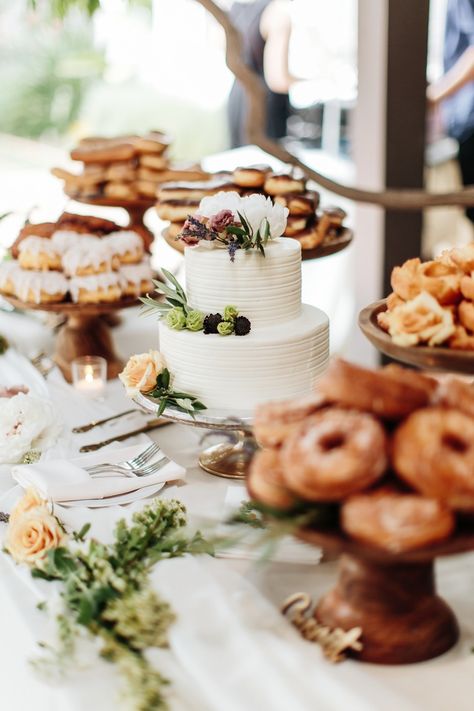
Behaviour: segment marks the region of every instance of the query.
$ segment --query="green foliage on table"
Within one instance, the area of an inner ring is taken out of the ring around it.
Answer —
[[[149,647],[167,647],[167,632],[176,617],[168,603],[160,598],[150,586],[149,573],[158,561],[187,554],[213,553],[212,546],[198,532],[190,536],[186,531],[186,514],[184,506],[177,500],[157,500],[134,515],[129,525],[123,519],[117,524],[113,543],[106,545],[94,539],[86,540],[89,524],[74,536],[70,546],[49,551],[47,559],[42,567],[33,570],[33,575],[50,581],[60,581],[63,585],[61,594],[64,610],[58,617],[58,629],[61,646],[52,656],[41,659],[35,664],[43,668],[62,666],[74,661],[75,641],[83,628],[101,641],[101,656],[117,665],[126,682],[125,693],[135,711],[150,711],[168,708],[163,688],[169,683],[148,661],[145,653]],[[52,649],[43,643],[42,647],[53,653]]]

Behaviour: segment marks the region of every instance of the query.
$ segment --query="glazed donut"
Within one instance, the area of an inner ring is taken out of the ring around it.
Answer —
[[[68,289],[68,281],[62,272],[52,271],[35,271],[19,269],[12,276],[15,296],[25,302],[38,304],[43,303],[53,303],[63,301],[66,297]]]
[[[458,350],[470,351],[474,350],[474,335],[466,330],[464,326],[459,325],[456,328],[453,335],[450,338],[448,342],[449,347],[453,349]]]
[[[77,303],[92,303],[113,302],[119,300],[122,295],[122,277],[116,272],[110,272],[85,276],[76,276],[72,278],[69,283],[69,288],[72,300]]]
[[[50,238],[56,227],[55,223],[36,223],[38,224],[27,223],[20,231],[17,237],[11,246],[10,250],[13,258],[18,260],[19,252],[19,245],[25,238],[32,235],[46,238]]]
[[[122,278],[122,291],[123,295],[138,296],[150,292],[154,290],[152,279],[153,275],[149,261],[144,261],[139,264],[123,264],[119,272]]]
[[[14,274],[20,270],[17,261],[13,260],[0,262],[0,292],[6,295],[15,295],[15,283]]]
[[[300,194],[287,194],[275,196],[274,201],[288,208],[289,214],[293,216],[302,215],[310,216],[315,214],[315,212],[319,205],[320,195],[317,191],[310,191]]]
[[[61,270],[61,256],[52,243],[50,238],[46,238],[34,236],[29,236],[22,240],[18,247],[19,256],[18,261],[21,268],[39,271],[46,270]]]
[[[308,218],[303,215],[297,215],[291,216],[290,214],[287,218],[287,222],[285,231],[283,235],[290,237],[296,236],[307,228]]]
[[[101,238],[91,234],[80,233],[69,230],[56,230],[51,237],[51,241],[54,246],[61,255],[65,254],[69,249],[75,247],[77,244],[86,245],[92,249],[101,244]]]
[[[459,267],[464,273],[468,274],[474,271],[474,243],[472,242],[464,246],[451,249],[448,253],[450,261]]]
[[[270,166],[262,164],[257,164],[247,167],[237,167],[233,172],[233,181],[237,186],[247,188],[262,188],[268,175],[271,171]]]
[[[415,494],[399,492],[383,488],[375,491],[352,496],[342,504],[340,515],[341,526],[348,535],[357,540],[394,553],[399,553],[435,544],[448,538],[454,530],[455,522],[453,513],[440,501]]]
[[[305,180],[303,174],[299,171],[292,172],[273,173],[267,176],[264,185],[264,192],[273,197],[273,196],[284,195],[290,193],[303,193],[305,190]]]
[[[283,476],[289,489],[303,499],[311,501],[336,501],[371,486],[383,475],[387,465],[387,438],[382,425],[370,415],[358,412],[332,408],[313,415],[305,420],[296,428],[283,445],[281,452]]]
[[[317,392],[301,398],[282,401],[276,401],[258,405],[255,411],[253,429],[255,437],[262,447],[279,447],[302,421],[322,408],[326,403],[325,398]]]
[[[374,371],[357,366],[341,359],[334,359],[318,382],[317,389],[330,401],[346,407],[369,412],[388,420],[403,418],[414,410],[427,406],[437,387],[436,380],[410,370],[396,366],[391,366],[382,370]]]
[[[392,463],[397,474],[413,488],[426,496],[436,498],[446,502],[451,508],[470,510],[474,510],[474,419],[457,410],[439,407],[431,407],[418,410],[410,415],[395,431],[393,443]]]
[[[253,457],[247,482],[247,487],[251,497],[256,500],[270,507],[278,509],[288,509],[294,506],[296,502],[295,496],[291,493],[285,485],[281,469],[281,465],[279,453],[273,450],[263,450],[256,453]]]
[[[137,264],[142,260],[144,252],[143,240],[140,235],[133,231],[129,230],[124,230],[110,233],[107,237],[103,238],[103,242],[108,245],[113,253],[118,255],[119,259],[122,264]]]
[[[118,269],[120,265],[119,259],[104,240],[100,240],[96,243],[86,239],[84,242],[78,241],[77,245],[67,249],[62,258],[62,263],[64,271],[68,276],[87,276],[95,274],[106,273]]]
[[[440,383],[436,395],[436,403],[452,408],[457,409],[469,416],[474,418],[474,387],[472,384],[455,377],[452,377]]]
[[[394,292],[404,300],[411,300],[424,290],[431,294],[442,306],[456,303],[461,299],[460,286],[461,274],[456,266],[452,266],[438,261],[432,261],[421,263],[419,258],[408,260],[400,267],[395,267],[392,272],[391,283]]]
[[[465,327],[469,332],[474,332],[474,302],[463,300],[458,306],[458,315],[461,325]]]

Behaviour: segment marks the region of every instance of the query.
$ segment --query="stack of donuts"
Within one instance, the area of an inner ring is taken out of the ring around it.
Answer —
[[[248,481],[249,492],[254,499],[274,509],[290,510],[302,502],[338,504],[340,529],[350,538],[395,554],[442,542],[453,535],[460,520],[474,511],[474,387],[456,378],[439,383],[434,379],[394,365],[375,371],[362,368],[342,360],[334,360],[318,384],[316,392],[303,399],[262,405],[255,412],[254,433],[263,449],[255,455]]]
[[[29,224],[21,233],[12,248],[12,259],[0,263],[0,293],[16,297],[24,302],[37,304],[62,302],[69,299],[77,303],[97,303],[118,301],[124,297],[136,297],[153,289],[150,262],[145,256],[142,238],[135,232],[121,229],[111,221],[64,213],[56,223]]]
[[[261,193],[287,207],[289,211],[285,236],[294,238],[300,242],[302,249],[313,249],[325,241],[340,234],[346,214],[341,208],[333,207],[319,210],[319,192],[307,190],[305,178],[301,171],[290,168],[281,172],[273,172],[268,165],[252,165],[247,167],[238,167],[232,172],[215,174],[211,179],[197,183],[181,182],[163,183],[157,193],[158,200],[156,208],[160,218],[171,222],[169,233],[170,238],[176,238],[182,230],[183,224],[188,215],[195,213],[202,198],[220,191],[235,191],[242,195]]]
[[[142,136],[123,136],[112,138],[91,137],[81,140],[76,148],[72,150],[70,155],[73,160],[82,163],[82,170],[76,174],[61,168],[53,168],[52,173],[65,182],[65,192],[71,197],[84,199],[105,198],[120,201],[131,201],[139,199],[154,200],[158,185],[166,181],[177,180],[201,180],[209,176],[196,165],[171,164],[167,154],[171,139],[160,131],[152,131]]]
[[[442,253],[437,259],[422,263],[418,258],[410,259],[401,266],[393,268],[391,278],[392,292],[386,300],[387,310],[379,313],[377,318],[379,326],[390,334],[394,342],[403,346],[427,345],[432,346],[442,346],[460,350],[474,350],[474,242],[465,246],[453,248]]]

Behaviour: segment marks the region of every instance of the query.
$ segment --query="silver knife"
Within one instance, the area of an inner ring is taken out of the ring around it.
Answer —
[[[143,426],[133,431],[115,436],[100,442],[82,446],[79,451],[82,453],[95,451],[111,443],[123,441],[129,438],[152,430],[162,426],[172,424],[172,422],[161,418],[157,419],[156,418],[149,421]]]
[[[72,433],[83,433],[88,431],[96,427],[112,421],[126,415],[136,412],[140,412],[142,411],[135,408],[128,410],[112,416],[99,420],[94,420],[85,425],[72,428]]]

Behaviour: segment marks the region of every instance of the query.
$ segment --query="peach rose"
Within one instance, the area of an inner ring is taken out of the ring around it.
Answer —
[[[11,525],[14,522],[24,514],[32,509],[40,507],[47,508],[47,503],[34,488],[28,488],[21,499],[17,503],[11,511],[9,521]]]
[[[139,392],[146,393],[151,391],[155,387],[157,377],[166,367],[165,360],[159,351],[150,350],[148,353],[138,354],[131,357],[123,370],[118,376],[124,385],[128,396],[133,397]]]
[[[59,547],[66,537],[56,518],[50,514],[46,507],[38,506],[17,517],[9,525],[5,543],[5,547],[17,563],[25,563],[32,566],[40,567],[45,558],[48,551]]]
[[[385,313],[385,322],[394,342],[401,346],[411,346],[423,343],[433,346],[443,343],[454,333],[455,329],[452,311],[448,308],[443,308],[434,297],[426,292],[422,292],[415,298],[396,307],[391,311]]]

